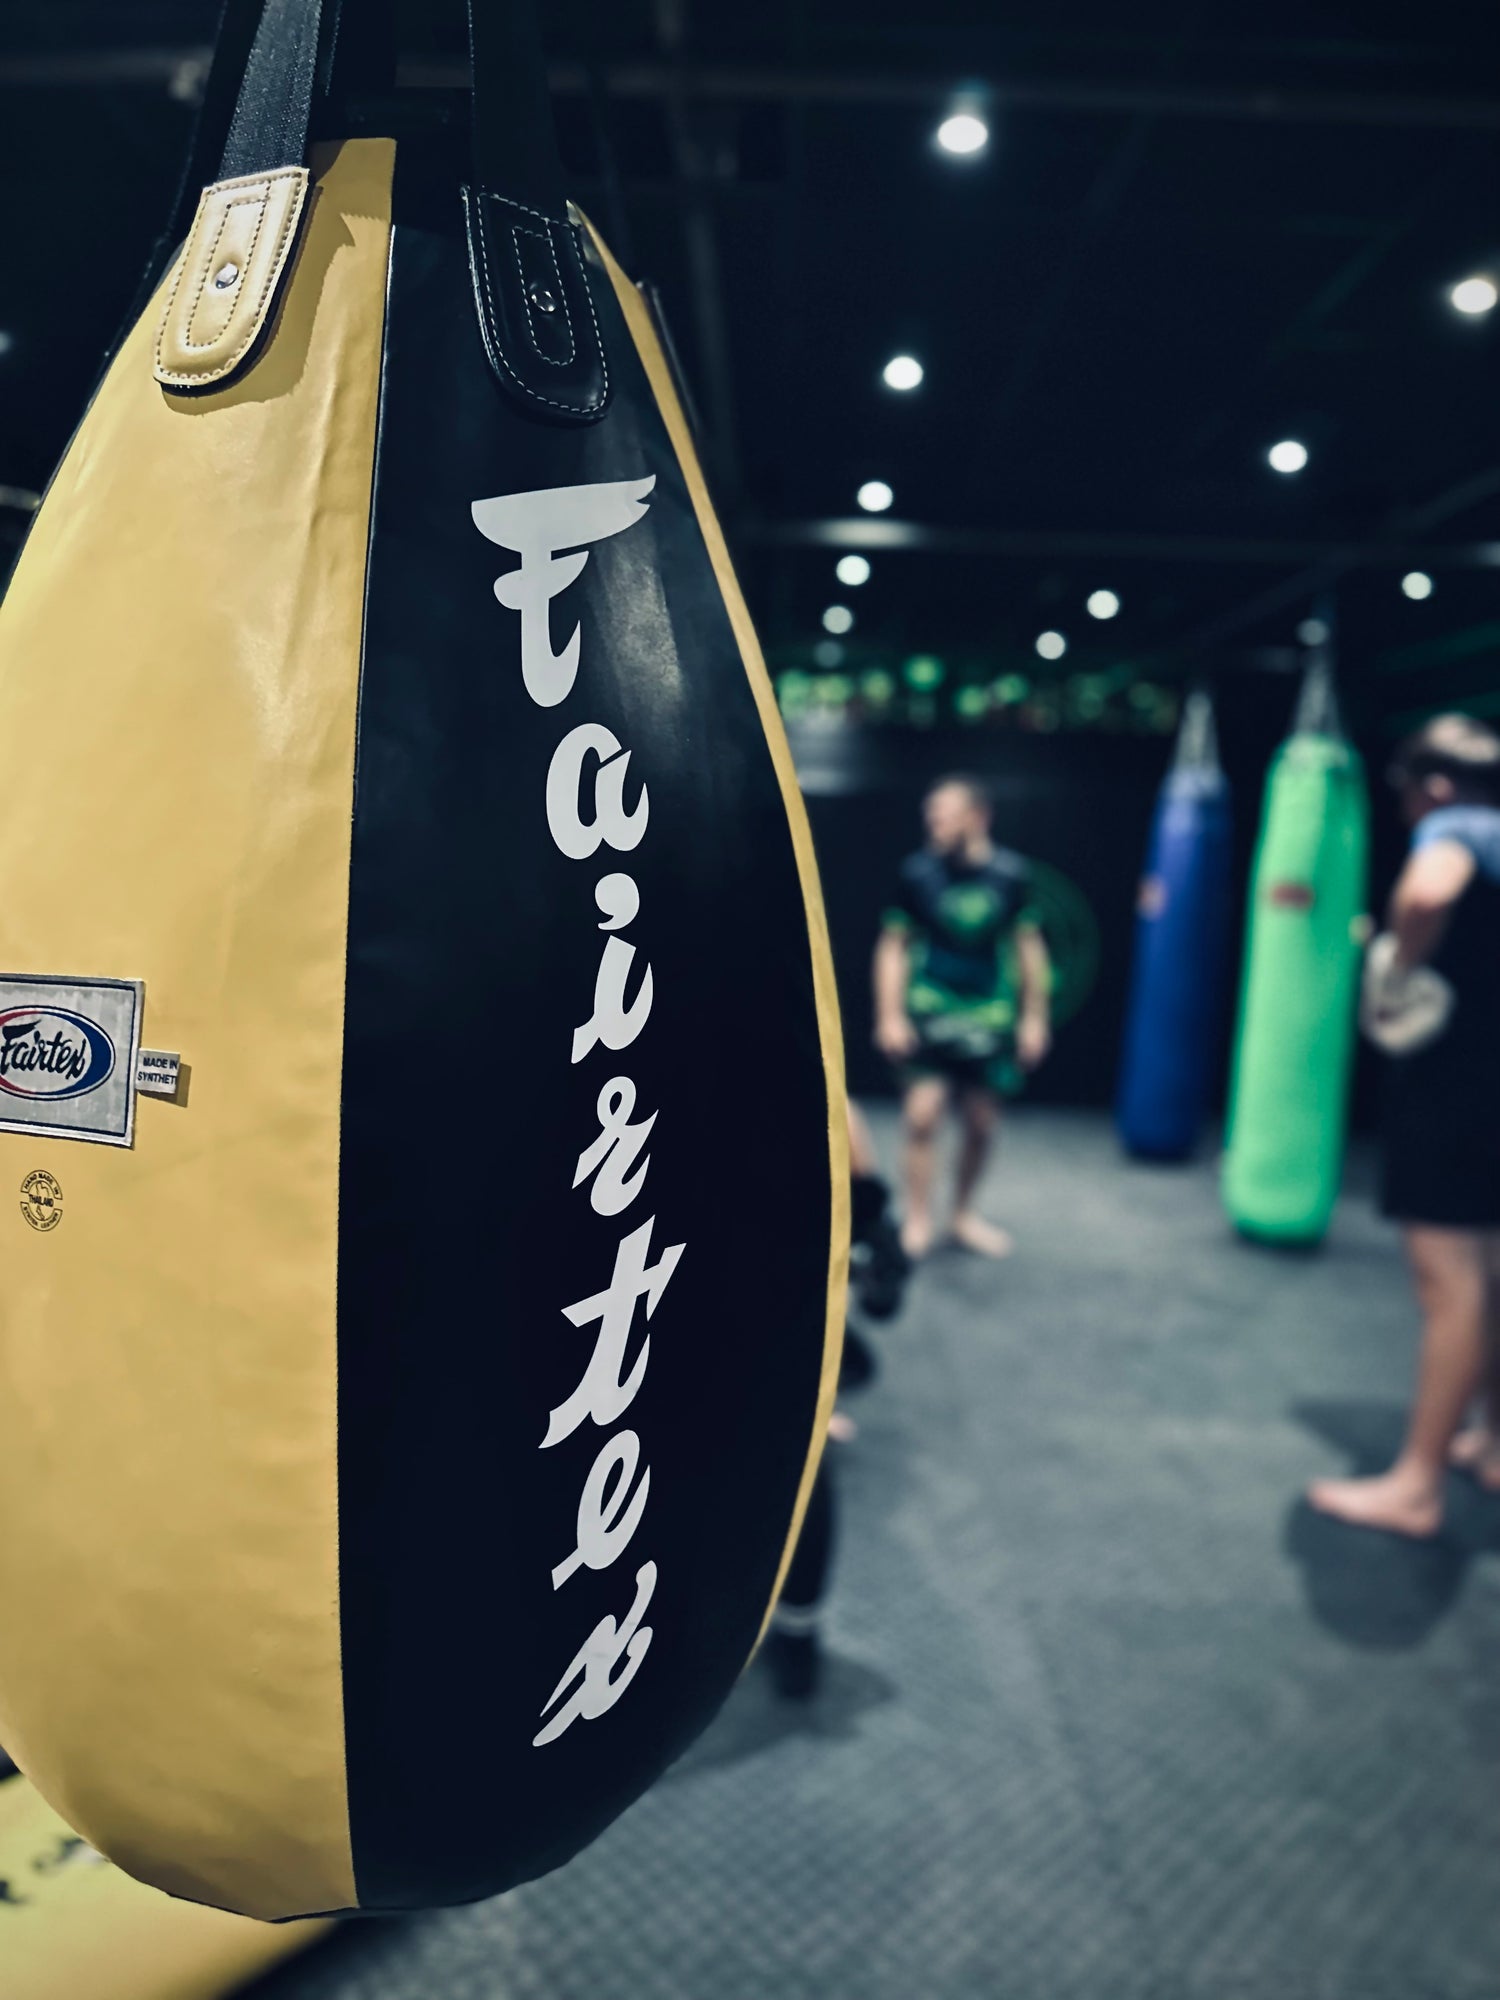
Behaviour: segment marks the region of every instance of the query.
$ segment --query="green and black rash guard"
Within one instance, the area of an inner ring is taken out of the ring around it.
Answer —
[[[1019,977],[1013,940],[1018,927],[1037,922],[1031,906],[1031,873],[1020,855],[996,847],[979,863],[923,849],[902,864],[895,900],[884,916],[885,927],[907,937],[912,958],[907,1010],[925,1045],[947,1045],[953,1052],[981,1060],[995,1055],[1009,1042],[1017,1017]]]

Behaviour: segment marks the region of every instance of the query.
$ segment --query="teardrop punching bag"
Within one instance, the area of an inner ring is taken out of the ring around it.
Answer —
[[[839,1020],[812,845],[769,685],[649,309],[559,190],[539,55],[514,0],[474,0],[474,138],[366,137],[306,149],[310,120],[329,131],[328,11],[315,0],[265,0],[237,109],[181,250],[110,365],[36,517],[0,620],[0,1180],[9,1191],[0,1315],[0,1737],[54,1808],[111,1859],[173,1893],[264,1917],[450,1903],[487,1896],[563,1862],[636,1798],[709,1721],[758,1643],[805,1509],[838,1376],[849,1190]],[[362,0],[345,0],[344,42],[372,26]]]
[[[1178,1160],[1189,1157],[1199,1138],[1220,1027],[1229,923],[1231,828],[1228,786],[1219,765],[1210,697],[1195,691],[1186,703],[1174,761],[1159,795],[1138,908],[1133,973],[1116,1107],[1118,1131],[1126,1151],[1143,1158]]]
[[[1308,671],[1294,730],[1271,764],[1251,885],[1246,952],[1223,1181],[1225,1209],[1244,1234],[1271,1242],[1312,1243],[1325,1233],[1341,1177],[1366,881],[1368,813],[1361,761],[1340,730],[1329,667],[1318,661]]]

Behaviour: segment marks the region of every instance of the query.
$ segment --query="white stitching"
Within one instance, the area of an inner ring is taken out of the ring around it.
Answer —
[[[577,415],[581,407],[596,407],[564,402],[544,395],[530,386],[518,375],[492,337],[491,327],[498,321],[491,284],[483,211],[478,207],[474,217],[478,228],[470,230],[472,255],[472,238],[477,235],[480,260],[483,270],[483,286],[490,314],[482,327],[485,349],[493,365],[498,365],[524,395],[545,405]],[[469,202],[469,189],[463,190],[466,210]],[[504,197],[488,196],[491,200],[504,201]],[[536,211],[524,210],[528,214]]]
[[[593,327],[596,350],[599,356],[602,378],[600,405],[608,398],[609,388],[607,355],[593,300],[591,288],[579,243],[579,231],[576,225],[568,224],[567,237],[572,246],[584,295],[588,306]]]
[[[219,344],[232,323],[234,310],[232,305],[229,318],[220,334],[202,342],[191,339],[193,325],[218,254],[218,247],[221,242],[233,209],[239,206],[254,205],[258,210],[250,246],[244,257],[243,270],[247,278],[252,268],[255,249],[265,221],[270,199],[269,184],[259,196],[247,195],[225,204],[218,231],[204,264],[182,335],[182,346],[189,351],[203,351]]]
[[[569,366],[576,357],[576,342],[559,265],[550,233],[537,232],[512,223],[511,228],[512,243],[532,344],[539,359],[548,365]],[[569,353],[563,360],[555,360],[544,352],[537,337],[536,323],[533,317],[530,290],[520,252],[519,237],[523,234],[546,245],[553,264],[559,299],[563,309],[568,333]]]
[[[244,176],[237,180],[218,184],[215,193],[238,185],[260,191],[248,193],[241,201],[228,202],[211,250],[204,263],[193,304],[188,314],[183,336],[183,347],[202,350],[213,347],[216,341],[194,343],[188,338],[201,298],[202,291],[212,270],[213,256],[227,223],[230,208],[258,199],[261,211],[252,244],[252,251],[260,233],[272,186],[287,175],[283,172],[265,176]],[[186,249],[191,247],[193,231],[189,233],[189,242],[185,249],[159,329],[156,347],[156,364],[159,375],[180,383],[194,385],[219,379],[226,370],[233,367],[243,353],[249,340],[242,342],[233,355],[215,371],[201,374],[169,369],[164,364],[162,350],[183,273],[187,265]],[[252,331],[279,276],[282,246],[279,242],[274,252],[269,286],[263,286],[260,306],[251,311]],[[248,273],[250,260],[247,256],[246,269]]]
[[[594,328],[601,369],[602,385],[598,398],[588,403],[569,403],[543,395],[525,382],[511,366],[491,335],[498,318],[491,286],[483,210],[478,204],[486,198],[537,217],[551,228],[550,218],[504,197],[465,187],[460,192],[470,226],[468,230],[471,273],[481,283],[489,312],[479,314],[482,341],[490,363],[508,375],[523,396],[576,416],[601,409],[608,395],[608,367],[593,301],[573,227],[567,224]],[[474,270],[474,248],[476,237],[482,274]],[[471,207],[471,193],[476,199]]]
[[[256,303],[250,313],[245,335],[233,352],[216,368],[201,374],[189,374],[164,368],[162,372],[173,380],[190,386],[209,385],[222,380],[236,368],[246,352],[253,345],[265,326],[267,309],[279,285],[283,273],[294,224],[300,212],[299,203],[293,201],[284,217],[273,253],[271,266]]]
[[[195,373],[166,368],[161,353],[196,229],[196,217],[176,273],[159,328],[156,345],[156,377],[164,385],[173,384],[190,388],[213,386],[233,372],[263,327],[266,309],[280,282],[292,233],[312,189],[301,168],[279,169],[268,175],[249,175],[215,185],[214,193],[241,186],[261,190],[262,213],[255,230],[257,243],[273,186],[288,179],[298,183],[298,196],[289,204],[273,251],[267,279],[260,289],[259,301],[250,313],[246,335],[233,352],[216,368]],[[212,255],[205,261],[198,288],[200,296],[211,270]],[[185,329],[189,331],[199,302],[196,296]],[[213,341],[197,344],[201,349],[215,346]],[[222,220],[215,244],[221,239],[223,227]],[[184,334],[184,346],[193,345]],[[240,204],[227,202],[226,208]]]

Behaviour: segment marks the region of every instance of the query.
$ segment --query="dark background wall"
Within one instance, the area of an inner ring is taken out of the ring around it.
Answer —
[[[821,865],[845,1021],[849,1081],[855,1095],[890,1096],[894,1088],[889,1068],[872,1044],[871,954],[901,859],[921,843],[920,803],[930,783],[948,773],[965,770],[985,779],[995,800],[995,839],[1065,874],[1086,898],[1098,926],[1099,957],[1096,983],[1078,1015],[1060,1029],[1052,1059],[1030,1083],[1027,1096],[1038,1102],[1100,1107],[1111,1103],[1128,990],[1137,891],[1158,786],[1171,759],[1172,739],[1157,736],[1039,735],[1015,731],[797,728],[792,732]],[[1244,902],[1267,767],[1289,724],[1299,686],[1294,675],[1229,676],[1217,691],[1222,759],[1232,787],[1236,846],[1233,978],[1226,1008],[1217,1101],[1222,1104],[1244,920]],[[1380,911],[1401,855],[1402,839],[1380,777],[1389,747],[1378,735],[1361,743],[1370,779],[1374,836],[1370,908]],[[1374,1093],[1373,1065],[1362,1050],[1356,1077],[1355,1120],[1368,1122]]]

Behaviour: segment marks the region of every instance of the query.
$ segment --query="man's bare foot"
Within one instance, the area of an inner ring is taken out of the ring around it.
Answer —
[[[1010,1255],[1014,1247],[1013,1239],[1007,1231],[987,1221],[971,1211],[963,1211],[953,1217],[952,1234],[955,1241],[977,1254],[994,1259],[1001,1259]]]
[[[1450,1446],[1449,1461],[1456,1469],[1472,1470],[1500,1448],[1499,1439],[1486,1423],[1473,1423],[1458,1433]]]
[[[1417,1539],[1431,1538],[1442,1525],[1442,1495],[1421,1477],[1396,1468],[1378,1477],[1316,1481],[1308,1488],[1308,1498],[1314,1509],[1347,1523]]]
[[[1458,1435],[1450,1448],[1449,1461],[1455,1468],[1466,1472],[1487,1492],[1500,1494],[1500,1436],[1486,1424],[1473,1424]]]
[[[1500,1432],[1495,1432],[1486,1424],[1470,1424],[1466,1430],[1461,1430],[1448,1448],[1448,1463],[1462,1472],[1470,1472],[1487,1492],[1500,1495]]]
[[[932,1248],[934,1232],[930,1217],[909,1212],[903,1221],[900,1233],[901,1246],[907,1257],[914,1263],[924,1258]]]

